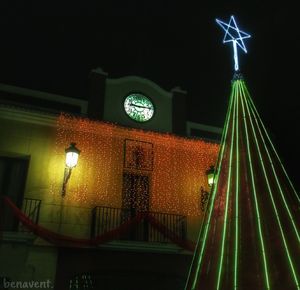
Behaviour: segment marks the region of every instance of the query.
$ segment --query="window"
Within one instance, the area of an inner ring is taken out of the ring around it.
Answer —
[[[153,144],[149,142],[139,141],[137,140],[125,139],[124,144],[124,168],[129,169],[152,171],[153,169]]]

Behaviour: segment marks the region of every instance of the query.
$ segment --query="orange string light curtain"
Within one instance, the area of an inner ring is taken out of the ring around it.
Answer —
[[[52,193],[58,195],[61,182],[61,174],[64,164],[64,150],[72,141],[76,143],[81,152],[78,164],[72,175],[68,185],[68,192],[64,199],[70,204],[89,206],[93,207],[97,205],[120,207],[124,206],[122,199],[123,176],[124,172],[133,172],[137,174],[148,176],[149,182],[149,210],[163,212],[197,216],[201,214],[200,205],[200,190],[201,186],[208,190],[206,170],[215,163],[219,148],[218,144],[198,139],[184,138],[169,134],[152,132],[123,127],[113,124],[95,121],[62,114],[57,121],[56,138],[53,161],[51,167],[52,187]],[[135,160],[146,154],[152,164],[142,164],[140,168],[129,169],[124,159],[128,153],[133,154],[131,160]],[[139,143],[135,148],[139,151],[135,152],[129,146],[134,146]],[[151,154],[149,150],[154,150]]]

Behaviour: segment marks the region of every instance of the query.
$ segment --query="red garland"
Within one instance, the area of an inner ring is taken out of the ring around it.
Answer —
[[[4,202],[13,212],[13,213],[23,225],[27,227],[31,232],[49,242],[58,246],[69,246],[73,247],[92,246],[96,246],[100,244],[106,243],[112,240],[116,239],[121,235],[127,233],[139,224],[142,220],[146,219],[152,226],[165,236],[171,241],[183,248],[189,251],[194,251],[195,247],[195,243],[187,240],[183,240],[179,238],[176,234],[168,229],[148,213],[139,213],[133,218],[123,223],[123,224],[116,228],[103,234],[91,239],[85,239],[75,238],[68,236],[56,233],[36,224],[25,215],[9,198],[5,196],[4,198]]]

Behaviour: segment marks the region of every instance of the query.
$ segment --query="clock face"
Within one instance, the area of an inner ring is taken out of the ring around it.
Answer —
[[[153,117],[154,112],[154,108],[153,104],[150,99],[143,95],[139,93],[134,93],[127,96],[124,102],[124,107],[125,111],[129,117],[138,122],[145,122],[149,120]]]

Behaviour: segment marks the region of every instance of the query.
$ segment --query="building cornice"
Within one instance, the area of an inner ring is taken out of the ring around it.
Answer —
[[[10,106],[0,105],[0,119],[3,119],[16,121],[34,124],[39,125],[54,127],[56,124],[56,122],[58,115],[49,113],[35,111],[27,110],[23,108],[13,107]]]
[[[172,98],[172,93],[169,92],[162,88],[158,85],[152,81],[148,79],[137,76],[127,76],[123,77],[114,79],[109,78],[106,80],[108,84],[123,84],[129,82],[137,82],[142,84],[153,88],[161,94],[169,98]]]

